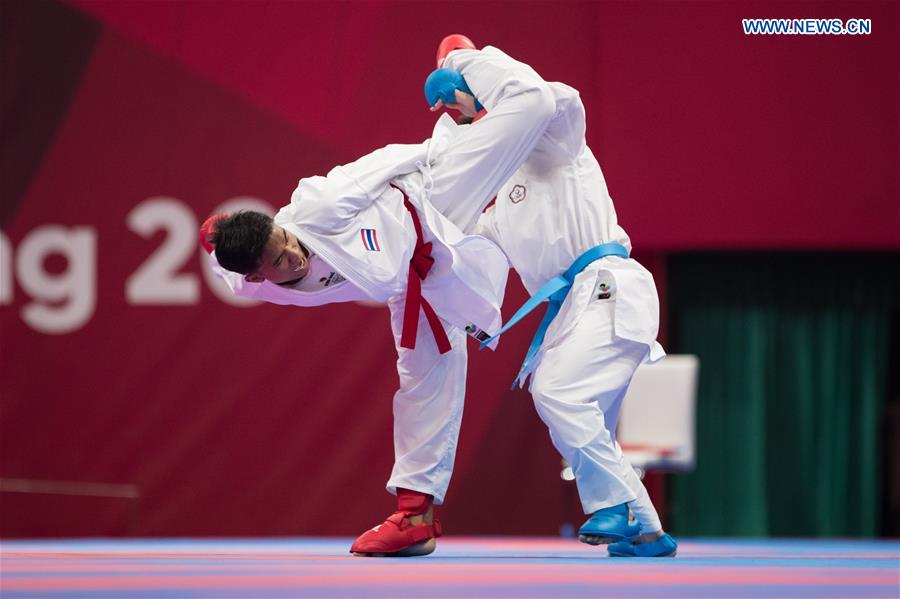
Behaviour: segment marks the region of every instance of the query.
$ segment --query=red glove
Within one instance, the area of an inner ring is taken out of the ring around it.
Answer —
[[[466,36],[459,34],[453,34],[445,37],[439,44],[437,52],[437,68],[441,69],[447,56],[451,51],[459,49],[477,49],[473,42]]]
[[[212,243],[213,236],[216,232],[215,227],[215,223],[220,219],[229,216],[229,214],[217,214],[210,217],[201,225],[199,232],[200,242],[205,251],[211,254],[215,248]]]

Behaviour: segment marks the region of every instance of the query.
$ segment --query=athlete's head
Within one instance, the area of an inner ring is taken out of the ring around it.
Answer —
[[[216,230],[212,238],[217,260],[222,267],[230,271],[244,274],[247,281],[257,283],[266,280],[278,284],[293,282],[305,276],[309,269],[308,253],[295,236],[275,223],[272,218],[262,213],[251,211],[240,211],[215,221]]]

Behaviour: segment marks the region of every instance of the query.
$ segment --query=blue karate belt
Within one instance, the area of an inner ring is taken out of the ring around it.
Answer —
[[[545,300],[549,300],[549,305],[531,343],[519,372],[512,386],[513,390],[518,383],[521,387],[527,378],[529,366],[538,352],[550,324],[558,313],[574,282],[575,277],[594,261],[609,256],[629,257],[627,248],[618,243],[606,243],[591,248],[578,257],[564,273],[552,279],[538,290],[513,316],[501,329],[497,334],[482,342],[479,349],[482,349],[513,326]]]

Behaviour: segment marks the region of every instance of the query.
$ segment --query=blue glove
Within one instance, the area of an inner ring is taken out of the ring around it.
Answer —
[[[425,95],[429,106],[434,106],[439,98],[445,105],[448,104],[456,103],[455,91],[458,89],[474,97],[465,80],[461,74],[453,70],[445,68],[434,70],[427,78],[425,84]],[[481,111],[483,107],[475,97],[475,107],[476,111]]]

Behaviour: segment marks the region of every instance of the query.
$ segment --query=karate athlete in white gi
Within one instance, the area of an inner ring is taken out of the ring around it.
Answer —
[[[441,527],[432,515],[432,504],[442,504],[452,472],[463,406],[467,360],[466,331],[482,341],[499,330],[501,305],[509,266],[501,250],[482,237],[466,234],[501,186],[529,154],[557,109],[552,96],[539,77],[517,78],[511,74],[494,90],[483,95],[495,110],[477,128],[457,126],[447,114],[436,124],[432,138],[418,145],[390,145],[321,176],[302,178],[289,203],[273,219],[258,213],[246,212],[211,218],[200,231],[216,271],[237,295],[279,304],[306,306],[365,299],[388,303],[397,350],[400,387],[393,399],[395,464],[386,489],[398,496],[398,510],[383,523],[364,533],[350,548],[357,555],[422,555],[432,552]]]
[[[608,544],[611,556],[674,556],[677,544],[665,531],[645,489],[616,440],[615,433],[624,395],[639,364],[660,360],[665,354],[656,340],[658,329],[658,297],[651,273],[630,257],[631,242],[619,224],[601,169],[585,141],[585,109],[576,90],[562,83],[543,83],[554,99],[557,112],[529,157],[501,188],[494,203],[478,221],[475,231],[500,245],[533,299],[503,327],[504,331],[543,299],[549,299],[549,309],[516,380],[521,386],[531,374],[530,390],[539,416],[548,427],[553,444],[572,466],[584,512],[592,515],[579,530],[579,539],[592,544]],[[501,73],[539,76],[528,66],[489,46],[480,51],[464,36],[448,36],[439,47],[438,70],[429,78],[447,80],[447,72],[460,74],[477,101],[481,101],[489,114],[498,107],[493,96]],[[426,96],[432,108],[444,103],[429,96],[426,85]],[[469,125],[473,130],[483,125],[487,117]],[[629,507],[640,525],[629,523]]]

